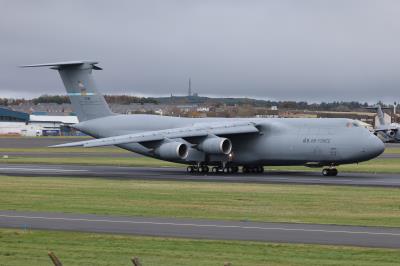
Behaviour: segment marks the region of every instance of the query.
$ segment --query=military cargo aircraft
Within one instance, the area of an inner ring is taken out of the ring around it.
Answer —
[[[211,171],[217,173],[237,173],[241,167],[243,173],[260,173],[264,171],[264,166],[279,166],[302,165],[310,167],[323,167],[322,174],[326,176],[334,176],[338,174],[336,165],[356,163],[375,158],[384,151],[384,144],[380,139],[359,124],[356,120],[344,119],[260,118],[188,118],[141,114],[129,115],[116,114],[111,111],[104,98],[97,90],[92,75],[92,70],[101,70],[95,61],[72,61],[66,62],[22,66],[24,67],[49,67],[58,70],[74,110],[80,122],[72,127],[97,139],[57,145],[53,147],[93,147],[113,145],[140,154],[164,160],[188,165],[187,171],[193,173],[197,172],[204,173]]]
[[[380,106],[379,104],[374,107],[370,107],[367,109],[376,109],[377,111],[378,120],[378,124],[376,124],[374,130],[375,134],[379,137],[385,142],[395,143],[400,142],[400,124],[396,123],[386,123],[382,109],[381,104]]]

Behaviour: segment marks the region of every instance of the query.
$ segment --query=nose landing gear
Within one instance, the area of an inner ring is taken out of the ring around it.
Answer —
[[[338,172],[339,171],[335,168],[325,168],[322,170],[322,174],[325,176],[337,176]]]

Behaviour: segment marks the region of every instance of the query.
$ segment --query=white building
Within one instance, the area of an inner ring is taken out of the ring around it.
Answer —
[[[62,135],[70,135],[75,133],[75,131],[71,130],[68,126],[79,122],[76,116],[58,116],[36,115],[30,115],[26,113],[14,111],[8,108],[0,107],[0,135],[11,135],[34,136]]]

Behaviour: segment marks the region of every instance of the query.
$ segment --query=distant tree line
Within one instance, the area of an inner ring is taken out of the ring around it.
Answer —
[[[69,97],[68,96],[60,95],[43,95],[36,98],[32,99],[33,104],[38,105],[36,104],[43,103],[54,103],[61,104],[70,103]]]
[[[22,103],[26,102],[28,101],[22,98],[18,99],[1,98],[0,99],[0,106],[1,106],[18,105]]]
[[[140,97],[124,95],[104,95],[105,99],[107,102],[108,103],[121,104],[126,105],[134,103],[145,104],[145,103],[158,104],[158,102],[156,99],[149,97]]]
[[[29,100],[23,99],[16,99],[0,98],[0,106],[18,105],[24,103],[32,103],[36,105],[42,103],[70,104],[70,100],[68,96],[62,95],[42,95],[34,99]],[[149,97],[140,97],[124,95],[105,95],[105,100],[109,103],[120,104],[127,105],[133,103],[143,104],[147,103],[158,104],[158,101],[153,98]]]
[[[149,103],[154,104],[180,105],[185,104],[194,104],[218,107],[229,106],[247,106],[267,108],[274,106],[281,110],[298,110],[321,111],[358,111],[365,110],[364,108],[368,106],[368,103],[362,103],[354,101],[345,102],[343,101],[339,101],[315,103],[309,103],[305,101],[275,101],[246,98],[220,98],[198,97],[175,96],[171,97],[160,97],[156,98],[150,97],[141,97],[125,95],[105,95],[105,98],[108,103],[115,104],[121,104],[126,105],[134,103],[139,104],[145,104]],[[49,103],[66,104],[70,103],[69,97],[62,95],[43,95],[41,96],[30,100],[20,99],[16,99],[0,98],[0,106],[4,106],[17,105],[25,103],[32,103],[36,105],[42,103]],[[382,105],[385,107],[391,107],[391,105]]]
[[[219,98],[197,97],[175,96],[171,97],[165,97],[155,98],[158,102],[165,104],[177,105],[184,104],[195,104],[212,106],[221,107],[225,105],[228,106],[248,106],[268,108],[275,106],[279,109],[294,110],[327,111],[351,111],[363,109],[368,106],[368,103],[362,103],[354,101],[347,102],[341,101],[314,103],[309,103],[305,101],[279,101],[263,100],[247,98]]]

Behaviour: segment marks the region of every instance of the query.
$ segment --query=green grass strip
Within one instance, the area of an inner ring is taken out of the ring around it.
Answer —
[[[152,181],[141,181],[125,179],[87,178],[33,177],[20,177],[0,176],[0,210],[9,210],[84,213],[93,214],[156,217],[169,217],[232,220],[311,223],[400,227],[400,190],[396,188],[383,188],[340,186],[310,186],[304,185],[250,184],[206,182]]]
[[[182,265],[189,266],[212,265],[222,265],[226,262],[230,262],[234,265],[259,266],[270,265],[350,265],[371,266],[380,265],[391,266],[397,265],[400,260],[400,251],[391,249],[364,248],[352,247],[293,244],[275,244],[255,242],[202,240],[145,237],[86,233],[46,231],[31,231],[0,229],[0,265],[16,266],[25,265],[52,265],[47,255],[47,251],[51,250],[57,255],[63,264],[68,266],[79,265],[131,265],[130,258],[134,256],[138,256],[144,266],[170,266]]]

